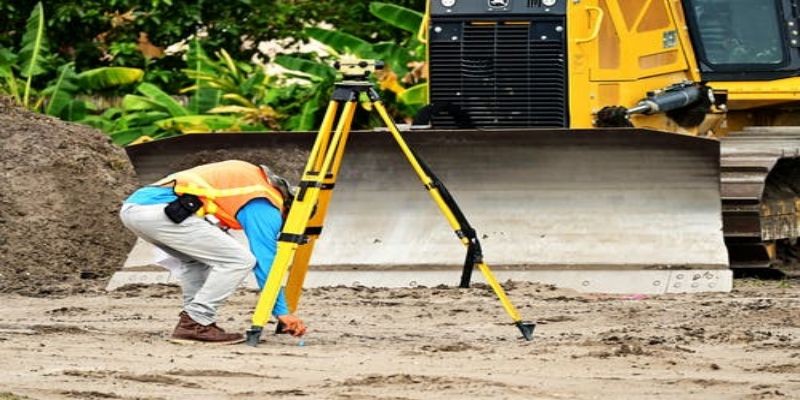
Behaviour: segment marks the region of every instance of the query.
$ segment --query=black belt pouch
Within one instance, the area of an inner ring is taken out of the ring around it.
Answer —
[[[195,213],[202,207],[202,202],[197,196],[189,194],[178,195],[177,199],[167,204],[164,210],[168,218],[175,223],[180,223]]]

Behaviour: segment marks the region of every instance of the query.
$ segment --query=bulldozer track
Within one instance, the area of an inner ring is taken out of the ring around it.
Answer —
[[[795,246],[794,241],[800,234],[800,127],[749,127],[742,131],[732,133],[722,139],[721,154],[721,185],[724,231],[732,267],[743,268],[761,268],[773,266],[782,261],[779,254],[796,254],[796,249],[778,249],[776,244]]]

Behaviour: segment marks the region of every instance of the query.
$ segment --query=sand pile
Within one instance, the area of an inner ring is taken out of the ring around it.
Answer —
[[[43,295],[80,289],[80,280],[94,280],[108,277],[121,266],[135,238],[120,223],[117,215],[120,203],[135,187],[134,172],[123,150],[113,145],[104,134],[91,128],[65,122],[18,108],[8,99],[0,98],[0,292],[14,292],[32,295]]]

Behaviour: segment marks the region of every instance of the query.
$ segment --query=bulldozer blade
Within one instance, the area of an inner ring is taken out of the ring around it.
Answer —
[[[512,130],[404,131],[405,140],[445,183],[481,240],[486,261],[500,278],[541,281],[592,292],[647,293],[731,290],[731,276],[722,230],[719,165],[720,147],[716,140],[637,129],[547,130]],[[457,284],[465,255],[463,248],[387,132],[352,132],[323,231],[313,255],[306,285],[354,284],[390,286]],[[233,153],[238,149],[261,149],[272,154],[281,149],[310,148],[314,134],[306,133],[192,135],[129,147],[127,151],[144,183],[170,172],[165,167],[173,160],[201,150],[224,148]]]

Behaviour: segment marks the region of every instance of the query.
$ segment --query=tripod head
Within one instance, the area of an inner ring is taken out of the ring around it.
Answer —
[[[385,65],[382,60],[360,60],[352,58],[354,59],[346,59],[338,60],[333,64],[334,68],[342,73],[344,81],[345,80],[365,81],[370,74],[379,70],[383,70]]]

